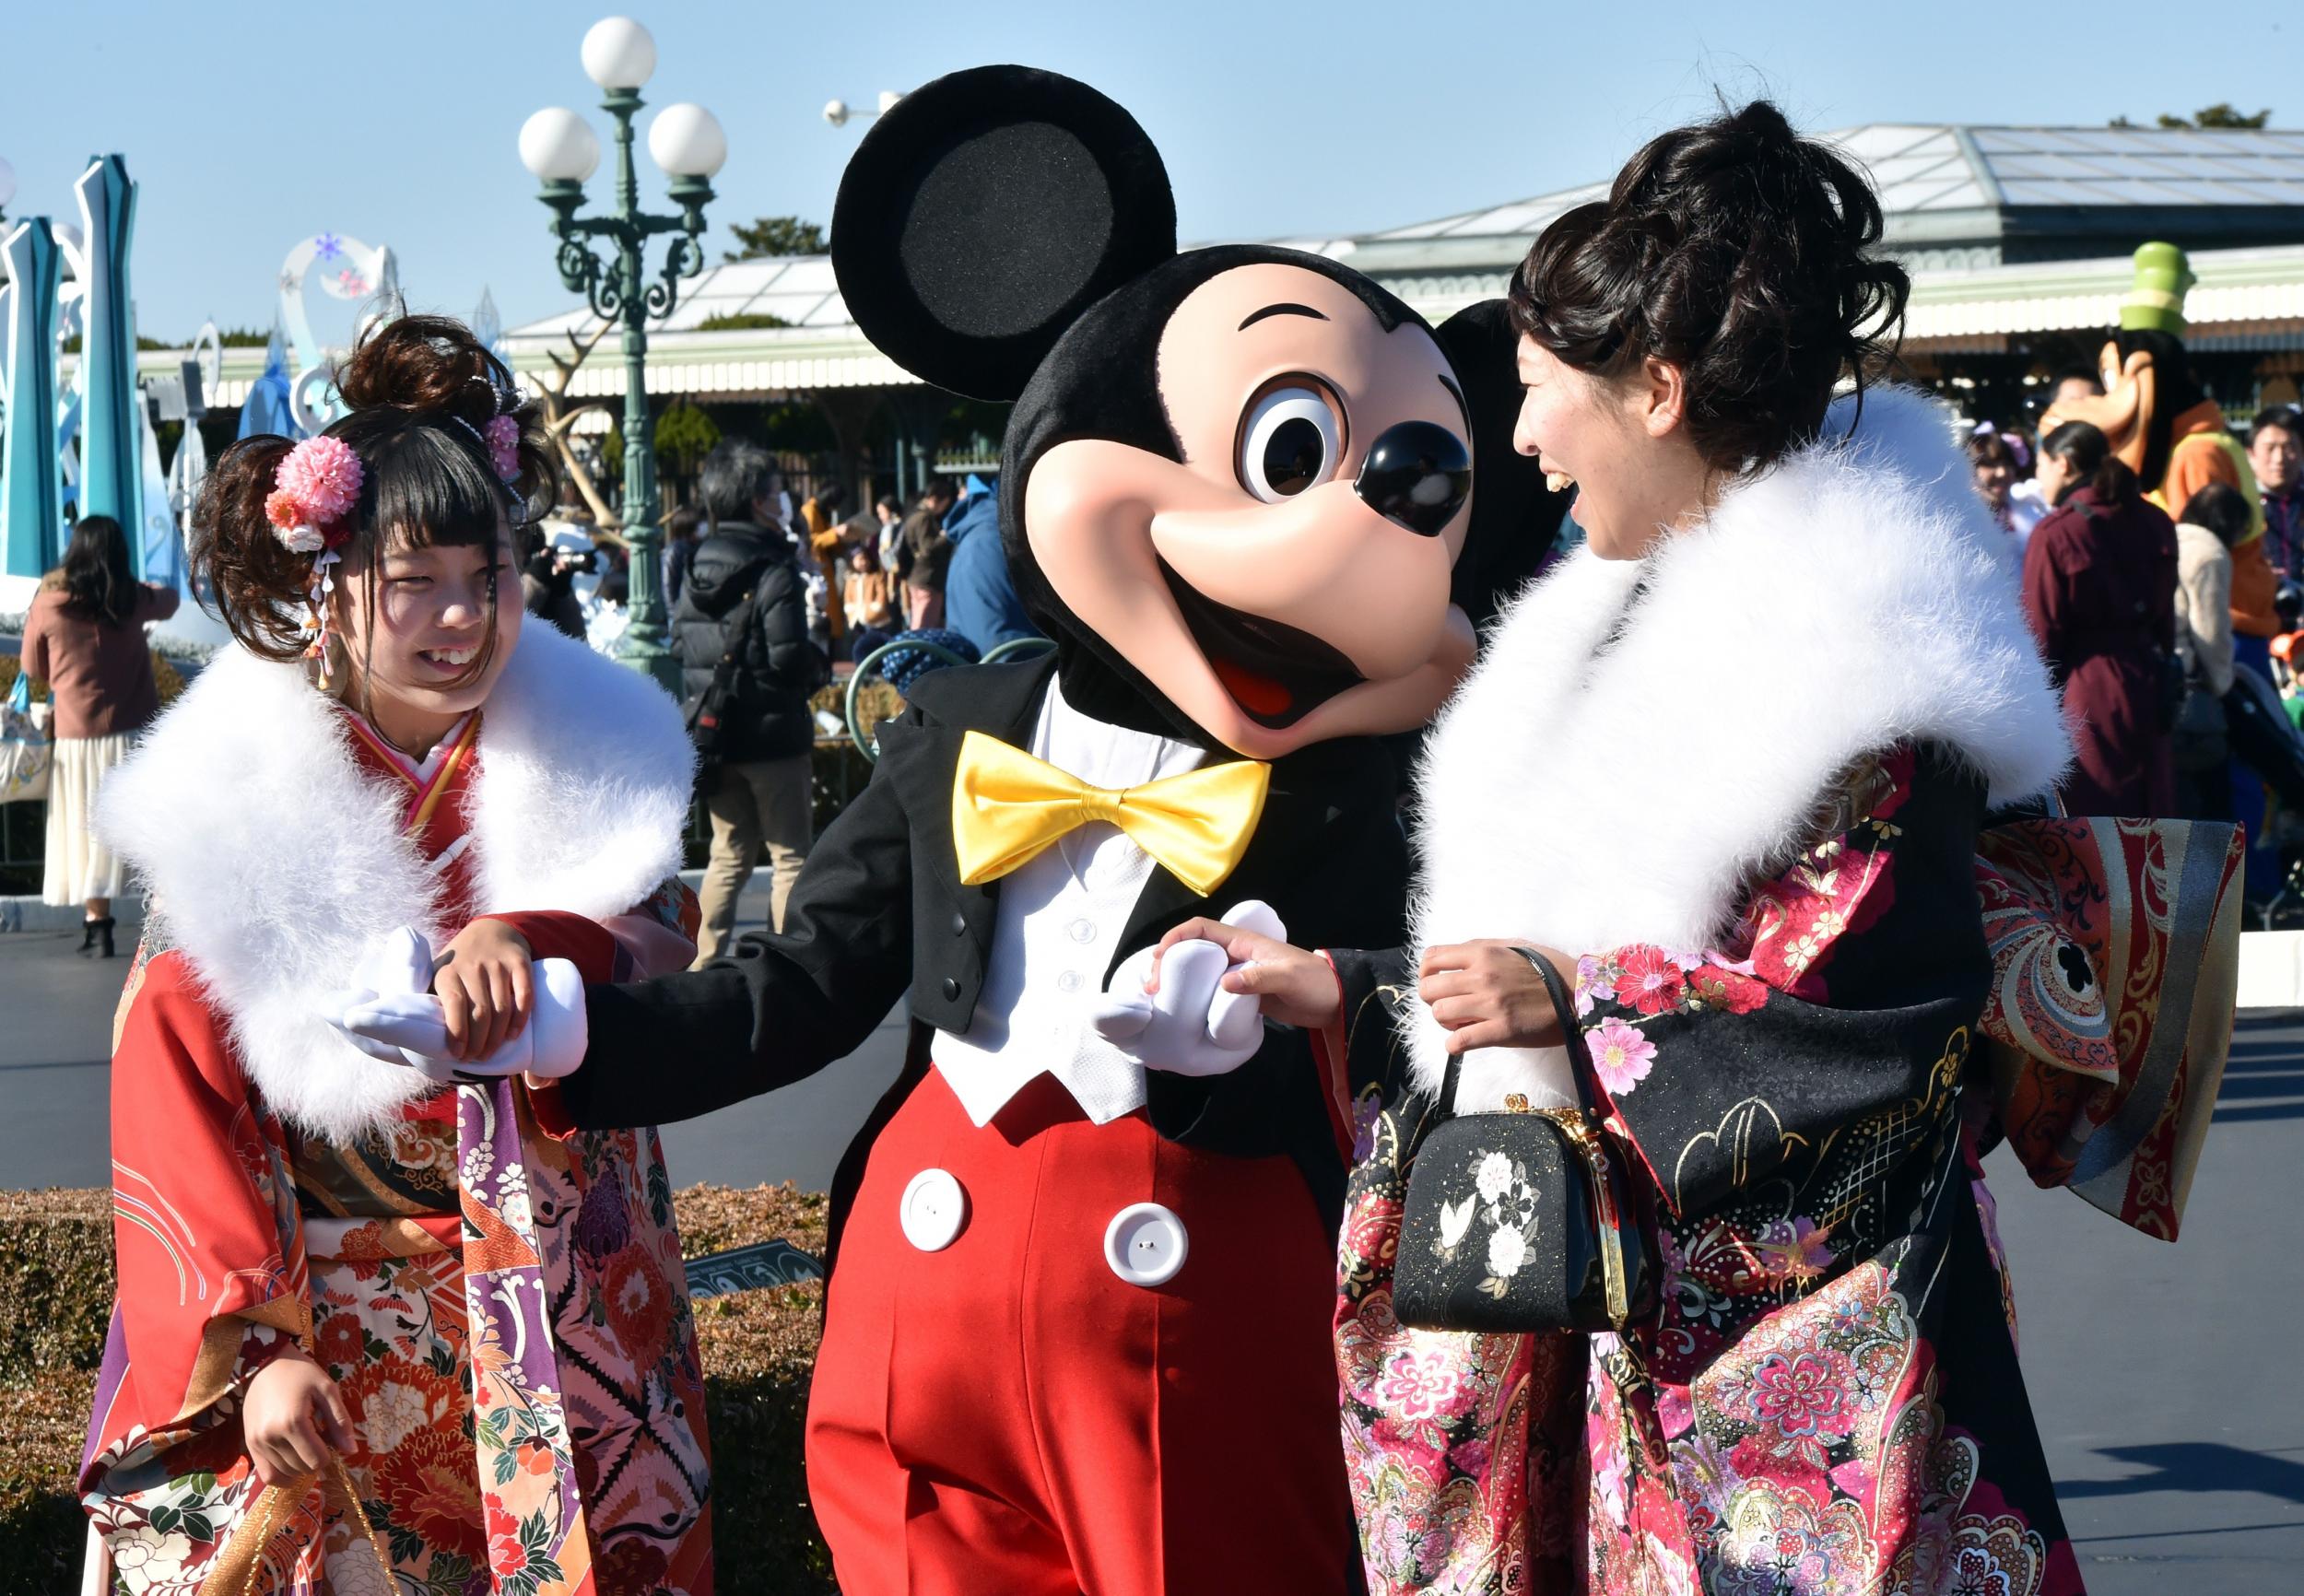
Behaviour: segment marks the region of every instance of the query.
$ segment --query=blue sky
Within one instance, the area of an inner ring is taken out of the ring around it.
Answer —
[[[728,221],[785,212],[826,221],[841,167],[865,123],[833,131],[819,116],[829,98],[862,104],[960,66],[1013,59],[1080,76],[1130,107],[1164,150],[1187,240],[1342,233],[1407,223],[1605,177],[1650,134],[1709,109],[1713,92],[1772,94],[1807,128],[1892,120],[2091,124],[2228,100],[2304,126],[2304,16],[2284,6],[2212,8],[2188,31],[2166,5],[1989,6],[1599,4],[1283,4],[1274,0],[936,4],[865,0],[736,4],[664,0],[630,11],[653,30],[660,53],[650,104],[699,100],[721,117],[731,145],[708,247],[717,261]],[[542,209],[514,150],[516,130],[533,109],[568,104],[606,128],[576,49],[605,5],[423,0],[287,7],[244,0],[138,4],[6,2],[0,56],[0,154],[16,167],[19,192],[7,215],[76,216],[69,186],[90,152],[120,150],[141,185],[135,283],[142,332],[181,339],[211,313],[223,324],[269,324],[278,264],[299,238],[330,229],[394,247],[412,305],[464,314],[489,286],[509,325],[563,308]],[[643,184],[660,205],[663,180],[643,158]]]

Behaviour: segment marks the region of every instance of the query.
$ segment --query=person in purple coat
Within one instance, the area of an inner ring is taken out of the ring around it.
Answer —
[[[2084,421],[2055,428],[2042,441],[2039,476],[2053,510],[2032,533],[2023,565],[2023,597],[2028,617],[2063,696],[2078,757],[2061,791],[2071,813],[2166,817],[2174,814],[2174,781],[2169,708],[2179,547],[2173,521],[2143,497],[2135,475],[2111,452],[2103,431]]]

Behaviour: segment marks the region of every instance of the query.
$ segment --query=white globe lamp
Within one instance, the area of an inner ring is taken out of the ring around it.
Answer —
[[[709,179],[716,174],[724,162],[727,151],[725,135],[713,114],[699,105],[683,102],[664,107],[653,119],[647,136],[650,154],[661,170],[672,177]]]
[[[647,28],[626,17],[611,17],[594,25],[585,34],[580,53],[586,75],[604,90],[639,90],[652,74],[656,61],[655,44]]]
[[[599,141],[588,123],[574,111],[556,106],[536,111],[522,126],[517,141],[522,164],[542,182],[583,183],[596,171],[600,156]]]

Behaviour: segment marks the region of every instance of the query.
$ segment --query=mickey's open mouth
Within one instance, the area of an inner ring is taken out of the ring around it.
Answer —
[[[1323,703],[1366,680],[1342,652],[1318,638],[1286,624],[1230,608],[1197,592],[1163,562],[1160,569],[1192,636],[1227,691],[1252,721],[1268,729],[1283,729],[1298,722]]]

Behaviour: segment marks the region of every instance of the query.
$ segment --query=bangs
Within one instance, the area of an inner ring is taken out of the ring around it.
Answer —
[[[372,536],[377,552],[392,546],[492,546],[511,509],[508,493],[481,457],[477,443],[460,440],[445,428],[409,418],[394,417],[396,424],[378,436],[354,440],[368,467],[357,512],[359,526]]]

